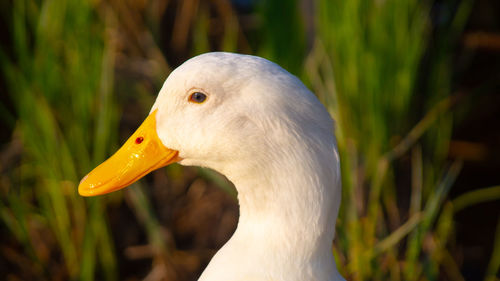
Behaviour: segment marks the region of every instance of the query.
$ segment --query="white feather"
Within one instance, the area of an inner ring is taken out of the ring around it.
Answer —
[[[312,93],[295,77],[277,65],[260,57],[227,53],[208,53],[190,59],[170,74],[163,86],[152,110],[158,109],[157,118],[158,135],[165,146],[179,151],[182,164],[204,166],[218,171],[228,177],[236,186],[240,208],[240,216],[238,226],[233,236],[214,257],[199,280],[204,281],[233,281],[256,280],[291,281],[321,281],[344,280],[337,271],[332,253],[332,243],[341,194],[339,161],[334,134],[334,123],[326,110]],[[195,90],[207,94],[207,100],[200,104],[189,102],[188,98]]]

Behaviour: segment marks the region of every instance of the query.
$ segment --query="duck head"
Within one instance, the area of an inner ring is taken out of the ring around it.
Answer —
[[[185,165],[194,165],[212,168],[227,176],[230,180],[254,175],[260,171],[276,168],[280,169],[294,155],[305,158],[307,153],[321,153],[321,149],[325,148],[325,153],[332,154],[335,144],[333,133],[333,122],[326,110],[309,90],[295,77],[277,65],[259,57],[220,52],[200,55],[187,61],[171,73],[165,82],[149,115],[137,130],[114,155],[83,178],[79,186],[79,193],[84,196],[93,196],[107,193],[126,187],[153,170],[175,162]]]

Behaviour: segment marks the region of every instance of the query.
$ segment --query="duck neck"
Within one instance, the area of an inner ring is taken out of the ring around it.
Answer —
[[[238,191],[238,197],[240,208],[240,217],[237,230],[233,238],[242,239],[248,243],[275,250],[277,254],[292,255],[303,261],[316,257],[331,263],[331,249],[340,199],[340,179],[336,152],[332,149],[328,151],[313,153],[308,149],[303,151],[296,151],[291,155],[282,157],[274,155],[272,161],[263,161],[264,165],[259,166],[255,173],[251,172],[232,180]]]

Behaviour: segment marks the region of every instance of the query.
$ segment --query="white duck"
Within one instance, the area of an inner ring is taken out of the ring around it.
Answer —
[[[339,160],[334,133],[334,124],[328,113],[314,95],[295,77],[279,66],[265,59],[253,56],[219,52],[203,54],[189,60],[172,72],[165,82],[147,119],[117,153],[86,176],[79,185],[80,195],[87,196],[103,194],[125,187],[151,171],[174,162],[211,168],[227,176],[236,186],[240,208],[240,216],[237,228],[230,240],[215,255],[199,279],[203,281],[245,280],[288,281],[322,281],[343,280],[336,268],[332,252],[332,243],[341,195]]]

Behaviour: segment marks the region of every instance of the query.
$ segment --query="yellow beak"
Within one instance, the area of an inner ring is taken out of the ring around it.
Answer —
[[[92,196],[106,194],[123,188],[133,183],[152,171],[170,164],[181,160],[178,156],[178,151],[172,150],[165,147],[160,140],[156,131],[156,109],[146,119],[143,123],[136,131],[114,155],[93,170],[86,176],[81,181],[78,188],[79,194],[83,196]]]

